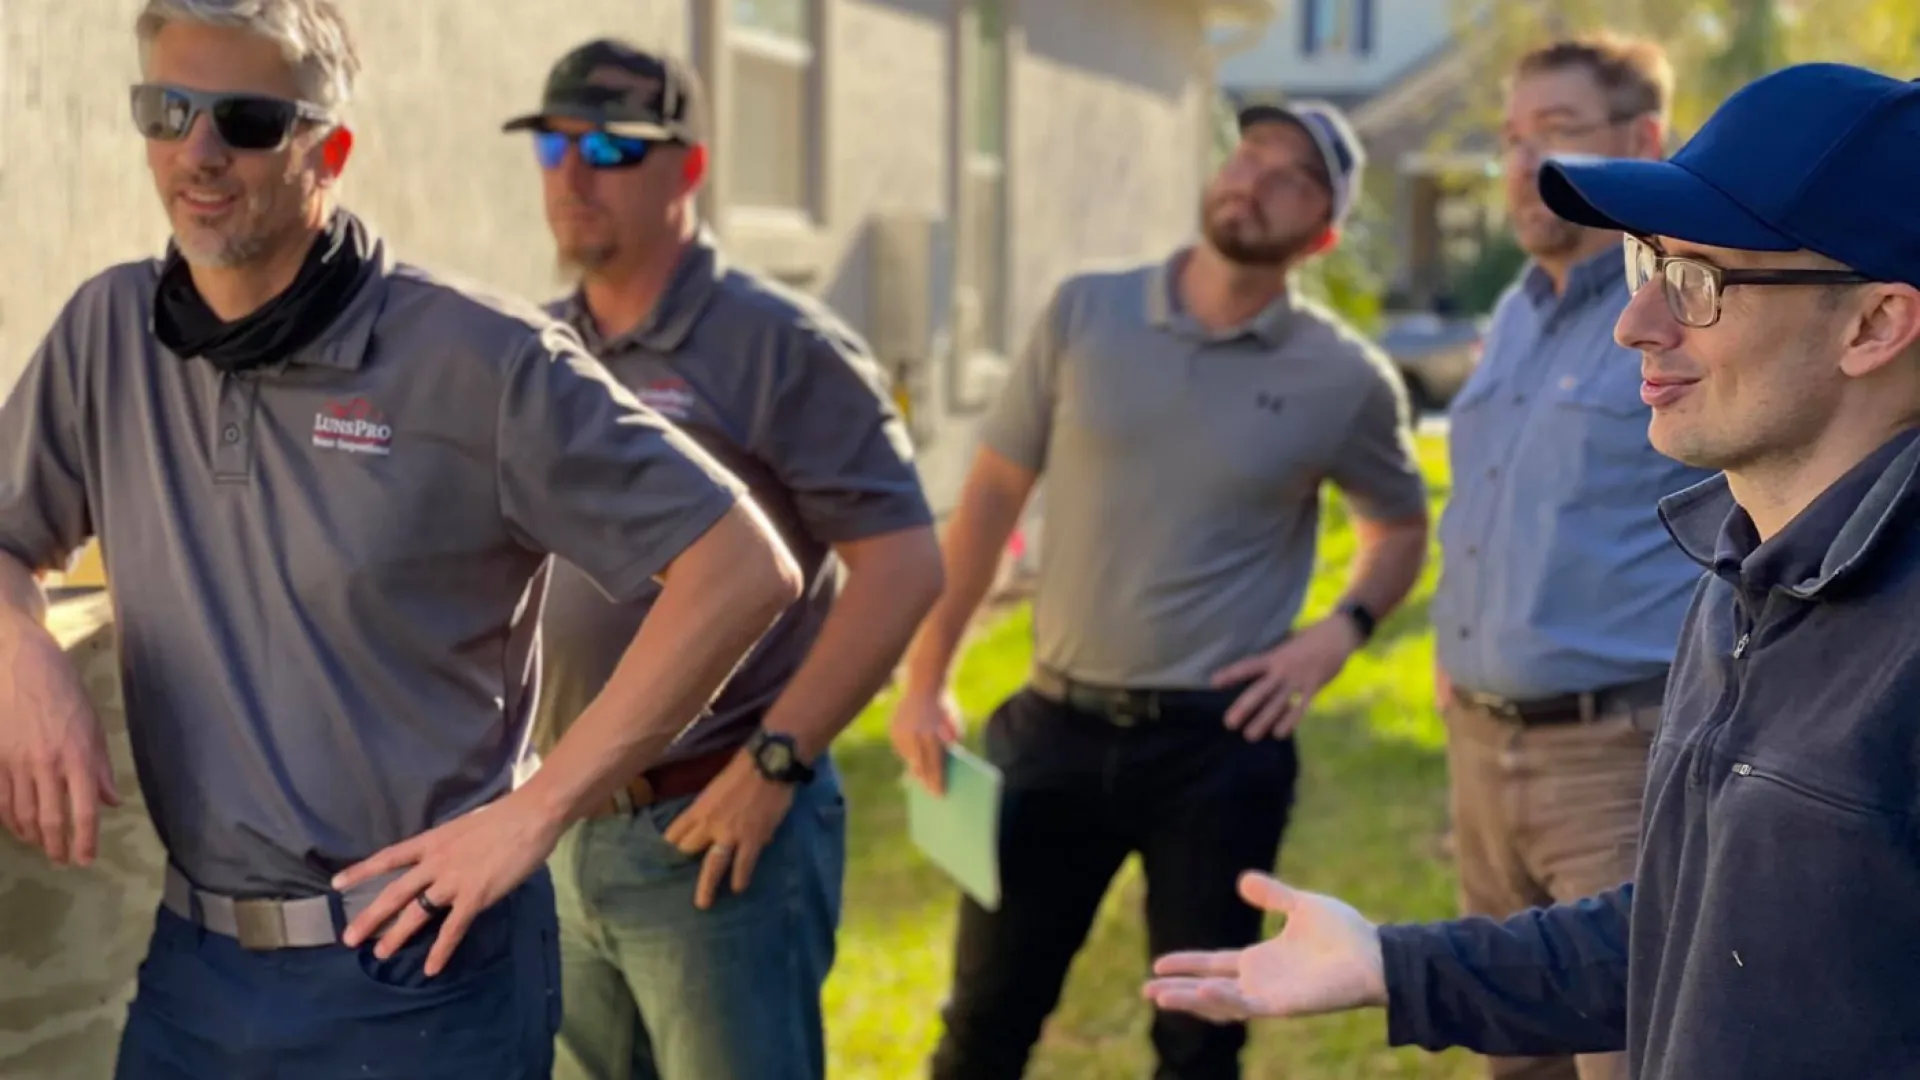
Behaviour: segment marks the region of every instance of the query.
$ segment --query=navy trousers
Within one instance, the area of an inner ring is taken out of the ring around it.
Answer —
[[[334,946],[254,952],[161,908],[123,1036],[115,1080],[517,1080],[549,1080],[561,1010],[556,914],[551,880],[545,869],[476,919],[445,970],[429,980],[422,970],[439,924],[431,923],[386,962],[375,958],[373,940],[356,949]]]

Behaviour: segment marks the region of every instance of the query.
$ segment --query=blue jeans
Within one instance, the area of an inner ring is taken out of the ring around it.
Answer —
[[[557,1044],[556,1080],[821,1080],[826,1074],[821,992],[834,958],[845,858],[846,807],[837,772],[825,756],[812,783],[798,787],[791,808],[757,863],[745,893],[734,894],[723,886],[713,907],[702,912],[692,902],[702,858],[685,856],[663,839],[666,829],[695,799],[668,800],[632,814],[582,822],[564,836],[551,862],[559,904],[565,1017]]]
[[[421,973],[439,923],[430,923],[386,962],[375,958],[371,941],[357,949],[335,946],[252,952],[161,907],[122,1039],[115,1080],[471,1080],[548,1080],[561,1006],[556,922],[550,876],[543,870],[474,920],[448,968],[430,980]]]

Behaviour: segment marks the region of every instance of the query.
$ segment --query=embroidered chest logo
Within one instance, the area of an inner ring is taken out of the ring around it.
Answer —
[[[1284,400],[1280,394],[1262,391],[1256,395],[1256,404],[1258,408],[1271,414],[1278,415],[1283,411]]]
[[[390,453],[393,430],[382,413],[363,397],[356,397],[349,400],[329,402],[316,413],[311,443],[316,447],[354,453],[384,456]]]
[[[684,380],[677,378],[667,378],[653,381],[641,387],[636,395],[644,405],[665,417],[674,420],[686,420],[692,415],[696,401],[693,391]]]

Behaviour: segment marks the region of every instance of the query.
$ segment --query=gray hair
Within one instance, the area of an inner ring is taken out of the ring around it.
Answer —
[[[182,22],[244,30],[276,43],[293,69],[305,100],[337,114],[351,98],[360,65],[347,25],[333,0],[147,0],[135,24],[144,69],[154,40],[168,23]]]

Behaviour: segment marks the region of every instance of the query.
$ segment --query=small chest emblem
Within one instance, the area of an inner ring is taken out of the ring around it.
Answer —
[[[1255,401],[1257,406],[1268,413],[1277,415],[1283,410],[1284,399],[1281,395],[1261,390],[1256,396]]]
[[[347,400],[329,402],[316,413],[311,443],[316,447],[345,452],[383,456],[390,454],[393,430],[382,413],[363,397],[357,397]]]
[[[677,377],[652,381],[637,390],[637,396],[644,405],[665,417],[674,420],[685,420],[693,414],[696,399],[691,387],[683,380]]]

